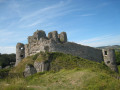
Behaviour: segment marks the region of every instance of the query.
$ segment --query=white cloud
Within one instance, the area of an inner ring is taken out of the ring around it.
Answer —
[[[97,14],[81,14],[83,15],[79,15],[82,16],[93,16]]]
[[[38,24],[49,23],[50,23],[51,18],[52,19],[56,19],[54,18],[65,15],[71,12],[77,11],[80,9],[74,9],[70,10],[64,10],[66,11],[59,10],[61,11],[57,10],[51,11],[49,14],[49,10],[47,13],[43,13],[46,15],[42,16],[44,15],[40,15],[38,18],[38,20],[34,20],[28,24],[24,24],[20,26],[23,28],[24,27],[32,27]]]
[[[6,30],[2,30],[4,29],[0,30],[0,37],[3,36],[9,36],[13,34],[13,32]]]
[[[119,45],[120,43],[120,39],[119,41],[120,35],[112,36],[114,35],[104,35],[106,36],[102,36],[89,39],[85,40],[82,40],[77,43],[90,46],[96,47],[100,46],[113,45]]]
[[[68,1],[60,1],[59,3],[43,8],[41,8],[41,9],[30,13],[22,16],[20,20],[19,19],[19,23],[22,24],[19,26],[23,28],[24,27],[32,27],[36,25],[46,23],[50,23],[52,18],[53,19],[55,20],[56,17],[58,17],[68,14],[68,13],[80,10],[81,9],[70,9],[74,6],[68,4],[72,3],[71,2],[71,0],[66,0]]]
[[[8,54],[12,53],[16,53],[16,48],[14,47],[1,47],[0,45],[0,53],[4,54],[4,53]]]
[[[21,32],[18,33],[18,32],[13,31],[15,32],[7,30],[0,30],[0,43],[4,44],[17,43],[18,41],[21,42],[27,39],[25,38],[27,37],[23,36],[21,37],[19,33]]]
[[[106,36],[102,36],[89,39],[85,40],[82,40],[81,43],[89,43],[98,41],[106,39],[111,37],[111,35],[104,35]]]
[[[49,15],[50,12],[54,10],[58,10],[68,4],[70,4],[68,2],[70,1],[64,2],[65,1],[60,1],[58,4],[52,5],[41,9],[34,12],[30,12],[32,13],[28,15],[27,13],[27,15],[22,17],[20,20],[20,22],[22,22],[26,20],[28,20],[32,18],[38,17],[38,15],[41,16],[43,15],[44,16],[43,14],[47,13]],[[56,12],[56,14],[57,14],[57,13]]]

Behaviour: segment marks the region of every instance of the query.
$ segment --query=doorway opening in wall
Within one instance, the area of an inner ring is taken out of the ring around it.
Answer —
[[[105,55],[107,55],[107,51],[105,51]]]

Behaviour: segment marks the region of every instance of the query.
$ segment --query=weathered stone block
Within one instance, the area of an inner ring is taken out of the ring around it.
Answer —
[[[33,37],[36,38],[38,39],[36,40],[38,40],[43,37],[44,37],[45,39],[46,35],[45,31],[41,30],[36,30],[38,31],[34,32]]]
[[[29,44],[25,44],[25,57],[29,56]]]
[[[36,73],[37,73],[37,72],[33,65],[26,65],[25,69],[23,73],[25,77],[32,75]]]
[[[48,38],[51,39],[51,38],[57,42],[58,42],[58,32],[56,31],[52,31],[54,32],[50,32],[48,35]]]
[[[39,40],[41,39],[39,38],[46,38],[46,33],[42,30],[36,30],[38,31],[34,32],[33,36],[29,36],[28,39],[28,43],[31,44],[35,43]]]
[[[34,65],[35,69],[36,67],[37,72],[41,72],[48,71],[50,66],[51,65],[47,62],[43,61],[44,62],[35,62]]]
[[[67,41],[67,36],[66,32],[61,32],[61,34],[59,34],[59,38],[62,43],[68,42]]]
[[[52,37],[52,33],[50,33],[52,32],[48,33],[48,39],[51,39]]]

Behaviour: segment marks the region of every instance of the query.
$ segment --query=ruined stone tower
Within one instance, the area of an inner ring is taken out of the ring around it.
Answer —
[[[104,49],[102,50],[103,54],[104,61],[107,66],[111,68],[112,71],[118,72],[118,69],[116,64],[115,55],[115,51],[116,50],[112,49],[107,48],[109,49]]]
[[[17,43],[16,48],[16,61],[15,66],[17,66],[20,61],[25,57],[25,51],[24,44],[20,43]]]

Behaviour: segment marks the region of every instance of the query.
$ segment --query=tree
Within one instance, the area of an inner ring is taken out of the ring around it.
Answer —
[[[10,62],[15,62],[16,60],[16,55],[14,54],[1,54],[0,57],[0,66],[2,66],[2,68],[3,68],[10,65]]]
[[[117,65],[120,65],[120,51],[116,51],[116,61]]]

